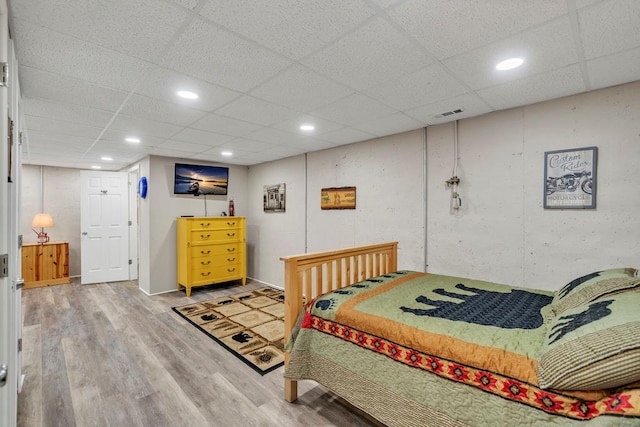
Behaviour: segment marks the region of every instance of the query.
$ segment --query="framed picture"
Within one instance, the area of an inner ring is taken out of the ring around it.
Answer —
[[[545,163],[544,174],[544,209],[594,209],[596,205],[596,181],[597,147],[585,147],[574,149],[550,151],[544,154]]]
[[[286,208],[286,186],[285,182],[280,184],[270,185],[265,185],[264,187],[263,204],[264,212],[285,212]]]
[[[356,209],[356,187],[341,187],[337,188],[321,188],[321,210],[342,209]]]

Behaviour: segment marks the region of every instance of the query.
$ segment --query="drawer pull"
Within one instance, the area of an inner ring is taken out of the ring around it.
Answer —
[[[234,262],[236,260],[235,256],[234,258],[227,258],[227,261],[230,262]]]
[[[212,261],[201,261],[201,265],[209,265],[211,262]]]
[[[210,272],[203,272],[202,271],[201,276],[208,276],[212,273]]]
[[[209,227],[210,225],[210,223],[201,223],[201,226],[204,227]]]
[[[234,237],[236,233],[227,233],[227,236],[230,237]]]
[[[210,254],[211,250],[206,250],[208,251],[201,250],[201,254],[205,255]]]
[[[227,222],[227,225],[230,226],[234,226],[237,224],[234,222]]]
[[[204,235],[201,234],[201,238],[204,239],[208,239],[210,236],[210,234]]]
[[[236,248],[235,247],[233,248],[227,248],[227,251],[230,252],[235,252]]]
[[[226,270],[229,272],[233,272],[237,269],[233,268],[231,268]]]

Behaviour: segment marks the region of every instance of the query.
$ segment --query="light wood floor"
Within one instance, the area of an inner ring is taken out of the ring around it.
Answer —
[[[190,299],[183,292],[175,292],[149,297],[137,288],[137,282],[122,282],[82,286],[74,280],[72,284],[30,289],[23,291],[23,373],[27,375],[19,397],[18,426],[264,426],[372,426],[377,425],[313,382],[300,382],[298,402],[290,404],[283,400],[282,367],[262,377],[174,313],[171,307],[260,287],[256,284],[210,287],[193,291]]]

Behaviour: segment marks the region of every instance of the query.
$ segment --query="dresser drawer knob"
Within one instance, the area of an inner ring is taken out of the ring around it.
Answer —
[[[230,252],[235,252],[236,248],[235,247],[233,248],[227,248],[227,251]]]
[[[201,238],[204,239],[208,239],[210,236],[210,234],[204,235],[201,234]]]
[[[204,276],[208,276],[212,273],[210,272],[202,272],[201,275]]]
[[[212,251],[210,250],[206,250],[208,251],[201,250],[201,254],[205,255],[210,253]]]
[[[227,233],[227,236],[230,237],[234,237],[235,235],[235,233]]]
[[[233,272],[237,269],[233,268],[231,268],[226,270],[229,272]]]
[[[202,260],[201,265],[208,265],[212,262],[210,261],[203,261]]]
[[[234,222],[227,222],[227,225],[230,226],[234,226],[237,224]]]
[[[235,256],[234,258],[227,258],[227,261],[230,262],[234,262],[236,260]]]
[[[204,227],[209,227],[210,225],[210,223],[201,223],[201,226]]]

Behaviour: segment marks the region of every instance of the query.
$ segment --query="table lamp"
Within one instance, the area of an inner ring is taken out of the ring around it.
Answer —
[[[35,215],[32,222],[32,226],[34,229],[34,231],[37,235],[37,242],[41,244],[47,243],[49,241],[49,237],[45,231],[44,233],[44,228],[54,227],[54,223],[51,215],[47,213],[40,213]],[[40,228],[41,230],[40,232],[36,231],[35,228]]]

